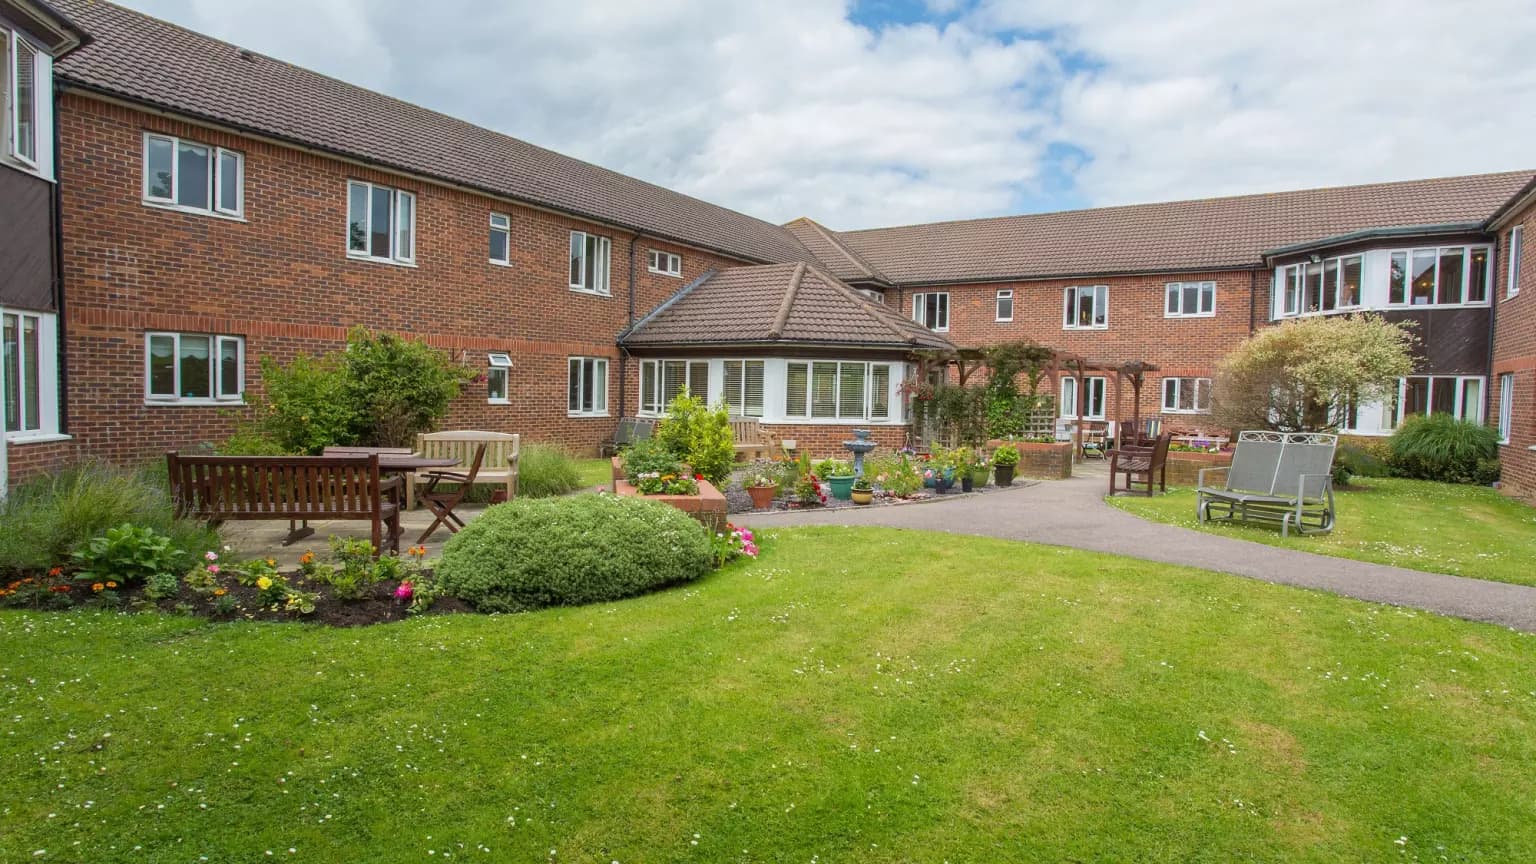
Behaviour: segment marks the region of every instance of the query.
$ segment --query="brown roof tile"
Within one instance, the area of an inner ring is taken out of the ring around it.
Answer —
[[[731,268],[704,276],[633,327],[620,341],[630,346],[740,343],[747,344],[780,343],[795,344],[840,343],[872,347],[953,348],[945,338],[866,297],[816,266],[801,264],[776,264]]]
[[[430,110],[333,79],[98,0],[50,0],[96,39],[59,63],[58,75],[70,83],[281,139],[628,228],[757,261],[802,261],[810,256],[784,228],[509,137]]]
[[[839,279],[850,282],[873,282],[890,285],[889,280],[864,258],[837,239],[836,234],[810,218],[801,217],[785,224],[785,228],[807,249],[811,252],[822,266]]]

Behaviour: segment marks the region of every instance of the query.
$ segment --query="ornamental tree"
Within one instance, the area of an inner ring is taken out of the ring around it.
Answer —
[[[1313,317],[1291,321],[1257,332],[1224,358],[1218,366],[1212,409],[1213,420],[1233,430],[1320,431],[1336,427],[1348,405],[1384,399],[1395,389],[1398,379],[1412,373],[1412,350],[1416,341],[1407,324],[1395,324],[1373,314]]]

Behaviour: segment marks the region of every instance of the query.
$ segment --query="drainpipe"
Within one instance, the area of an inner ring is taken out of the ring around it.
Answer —
[[[629,240],[627,291],[627,327],[632,327],[635,322],[636,304],[636,246],[638,239],[642,236],[640,232],[635,232]],[[627,408],[627,363],[630,353],[620,345],[619,368],[619,411],[620,417],[626,416]]]
[[[1260,271],[1253,269],[1250,274],[1249,332],[1251,336],[1256,330],[1256,306],[1259,275]]]
[[[60,89],[54,86],[52,95],[53,103],[53,120],[52,141],[54,182],[51,200],[52,222],[53,291],[55,306],[56,365],[58,390],[57,397],[57,412],[58,432],[66,435],[68,431],[68,372],[66,360],[67,329],[65,313],[63,240],[62,235],[61,151],[59,128]]]
[[[1495,344],[1497,311],[1499,305],[1496,295],[1498,286],[1496,277],[1488,284],[1489,318],[1488,342],[1484,391],[1484,421],[1493,416],[1492,411],[1494,407],[1493,392],[1497,384],[1494,374]],[[1495,234],[1490,255],[1489,267],[1495,270],[1501,246],[1499,234]]]

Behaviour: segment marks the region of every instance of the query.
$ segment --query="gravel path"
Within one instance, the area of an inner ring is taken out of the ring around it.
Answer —
[[[1108,478],[1101,466],[1091,466],[1083,476],[924,506],[741,514],[732,521],[756,527],[786,527],[806,525],[863,525],[940,531],[1042,543],[1202,568],[1276,583],[1323,590],[1360,599],[1422,609],[1536,633],[1536,588],[1407,569],[1274,547],[1144,520],[1103,503]]]

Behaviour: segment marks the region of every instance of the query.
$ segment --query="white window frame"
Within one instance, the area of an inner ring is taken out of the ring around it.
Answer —
[[[501,405],[510,404],[510,377],[511,359],[507,353],[487,353],[487,403]],[[493,383],[498,377],[501,382],[500,387],[501,397],[493,396]]]
[[[23,428],[13,431],[4,430],[4,404],[11,396],[5,391],[4,371],[0,371],[0,432],[7,442],[20,442],[61,439],[58,429],[59,394],[58,368],[57,317],[55,313],[0,307],[0,316],[17,316],[18,350],[20,350],[20,334],[23,328],[22,319],[34,319],[37,344],[38,413],[35,429],[26,428],[26,417],[20,421]],[[24,382],[28,372],[24,351],[18,357],[18,382]],[[23,384],[23,395],[18,395],[18,409],[25,411]]]
[[[766,360],[754,358],[731,358],[718,361],[721,368],[720,404],[724,405],[731,416],[748,417],[761,420],[767,413],[769,398],[769,365]],[[754,363],[761,367],[762,396],[762,404],[757,407],[756,413],[751,413],[747,404],[747,366]],[[726,382],[726,370],[733,364],[739,364],[741,368],[741,402],[736,404],[730,403]]]
[[[1014,321],[1014,293],[1013,289],[1000,289],[996,291],[995,304],[995,321],[998,323],[1008,323]],[[1005,299],[1008,305],[1008,314],[1006,317],[1002,315],[1002,304]]]
[[[583,261],[581,281],[569,280],[568,286],[570,290],[599,296],[611,296],[610,284],[611,270],[611,239],[605,236],[577,230],[571,232],[571,243],[568,252],[567,271],[569,279],[570,266],[576,259],[574,252],[578,245],[578,237],[582,253],[581,260]],[[595,266],[588,267],[585,263],[589,255],[597,255]],[[589,274],[596,285],[586,285]]]
[[[950,299],[949,292],[921,292],[912,294],[911,318],[915,321],[936,332],[948,332],[950,325]],[[927,301],[929,297],[943,298],[936,303],[935,318],[942,317],[942,325],[927,320]]]
[[[511,240],[511,218],[507,214],[492,212],[489,216],[489,234],[494,235],[499,233],[502,237],[504,257],[498,259],[490,254],[490,242],[488,237],[488,262],[500,266],[510,266]]]
[[[1498,423],[1497,427],[1499,443],[1507,446],[1511,441],[1514,393],[1514,375],[1511,371],[1498,374],[1499,395],[1498,412]]]
[[[1509,258],[1507,272],[1506,299],[1517,296],[1520,292],[1519,278],[1520,278],[1521,255],[1523,251],[1523,225],[1514,225],[1510,230],[1508,237],[1508,254]]]
[[[144,397],[146,405],[228,405],[242,403],[246,382],[246,353],[244,337],[235,335],[170,331],[146,331],[144,335]],[[185,335],[209,339],[209,397],[182,397],[180,343]],[[173,395],[153,393],[151,389],[151,341],[158,337],[172,338]],[[232,394],[222,390],[221,365],[224,345],[231,342],[237,346],[238,366],[238,390]]]
[[[683,364],[682,381],[682,391],[692,396],[701,396],[692,391],[692,378],[696,366],[703,366],[706,382],[712,378],[712,361],[698,358],[661,358],[642,360],[639,383],[639,416],[650,417],[665,417],[670,399],[665,399],[665,369],[668,364]],[[651,392],[646,392],[646,369],[651,369]],[[706,391],[702,396],[707,403],[711,394],[709,390],[711,385],[706,383]]]
[[[1444,375],[1420,374],[1399,378],[1396,404],[1392,408],[1392,428],[1398,428],[1406,418],[1405,412],[1407,381],[1412,378],[1423,378],[1430,379],[1430,389],[1426,403],[1426,411],[1422,416],[1429,416],[1428,408],[1434,404],[1434,389],[1437,383],[1449,379],[1455,382],[1452,416],[1458,419],[1471,420],[1477,423],[1484,423],[1487,398],[1487,381],[1484,376],[1468,375]],[[1479,386],[1479,398],[1476,404],[1476,416],[1469,418],[1463,416],[1463,411],[1466,386],[1468,381],[1477,381]]]
[[[878,423],[883,424],[900,422],[900,408],[896,399],[891,396],[890,389],[893,382],[900,382],[905,373],[902,364],[892,361],[870,361],[823,358],[787,359],[783,367],[784,418],[789,422],[834,425],[856,423]],[[863,366],[863,405],[859,416],[841,414],[843,372],[845,366]],[[833,412],[831,416],[816,416],[813,398],[816,364],[830,364],[836,366],[832,398]],[[806,409],[804,414],[790,414],[788,403],[789,385],[789,366],[806,365],[805,403]],[[880,391],[872,385],[875,377],[874,368],[886,366],[885,416],[874,417],[875,394]],[[771,385],[765,379],[765,402]]]
[[[347,180],[346,191],[345,246],[348,259],[415,267],[416,253],[418,244],[416,227],[418,207],[415,193],[396,188],[359,180]],[[371,249],[373,207],[372,202],[374,189],[385,190],[391,194],[389,256],[374,256]],[[352,191],[355,187],[367,190],[364,214],[364,228],[365,250],[352,249],[350,232]],[[410,254],[405,256],[399,254],[400,239],[402,228],[408,231],[410,239]],[[408,225],[401,225],[401,201],[410,201],[410,217]]]
[[[1107,330],[1109,326],[1109,305],[1108,296],[1109,290],[1107,285],[1083,285],[1064,288],[1064,307],[1063,330]],[[1082,292],[1091,292],[1093,299],[1093,312],[1091,319],[1096,322],[1102,311],[1103,323],[1078,324],[1076,314]],[[1100,297],[1102,297],[1102,310],[1100,306]]]
[[[568,379],[566,388],[567,402],[567,417],[608,417],[609,365],[608,357],[570,356],[567,360]],[[574,409],[571,405],[570,396],[571,375],[574,370],[579,375],[577,391],[580,395],[589,374],[594,381],[599,378],[603,381],[602,394],[602,404],[598,404],[595,387],[593,404],[590,409],[583,408],[578,404]]]
[[[1217,284],[1212,279],[1195,282],[1170,282],[1165,284],[1164,318],[1206,318],[1215,316]],[[1183,306],[1183,292],[1185,288],[1193,285],[1197,290],[1195,312],[1185,312]],[[1178,311],[1169,312],[1169,297],[1178,297]],[[1204,309],[1207,285],[1209,289],[1210,309]]]
[[[1492,302],[1495,252],[1488,244],[1456,245],[1387,249],[1386,260],[1387,264],[1386,307],[1396,309],[1476,308],[1487,306]],[[1434,283],[1435,299],[1438,299],[1441,261],[1443,254],[1460,250],[1462,254],[1461,302],[1413,304],[1412,270],[1415,253],[1433,252],[1435,256]],[[1486,254],[1485,295],[1482,301],[1469,301],[1465,299],[1470,288],[1473,254],[1480,249]],[[1392,301],[1391,267],[1392,257],[1398,254],[1404,255],[1406,268],[1404,274],[1404,302]]]
[[[1078,404],[1076,388],[1078,378],[1074,375],[1062,375],[1058,383],[1058,415],[1064,419],[1079,419],[1077,414]],[[1107,419],[1107,376],[1083,375],[1084,388],[1090,396],[1096,388],[1099,392],[1099,407],[1097,413],[1093,413],[1091,397],[1085,400],[1090,410],[1083,419],[1093,421]],[[1072,399],[1067,400],[1066,391],[1069,383],[1073,392]]]
[[[648,253],[648,272],[655,274],[680,278],[682,274],[682,259],[681,255],[663,250],[651,249]]]
[[[167,134],[145,131],[142,136],[141,185],[141,201],[146,206],[194,214],[244,220],[244,158],[241,152]],[[183,144],[204,149],[209,153],[207,200],[210,204],[207,208],[178,204],[180,186],[179,149]],[[171,189],[168,197],[159,197],[151,194],[150,143],[157,140],[169,143],[171,150]],[[235,187],[236,200],[233,207],[227,207],[221,198],[225,156],[234,157],[237,176]]]
[[[1163,378],[1161,385],[1162,401],[1161,412],[1169,414],[1210,414],[1212,378],[1176,376]],[[1190,408],[1179,408],[1186,383],[1192,388],[1193,395],[1191,403],[1194,407]],[[1170,384],[1172,384],[1172,399],[1170,403]],[[1203,395],[1205,408],[1200,407]]]
[[[41,99],[45,97],[40,74],[38,59],[43,52],[13,30],[0,29],[0,34],[6,41],[6,67],[4,71],[3,94],[6,111],[4,121],[7,128],[6,152],[17,161],[35,170],[39,168],[39,152],[43,145],[39,119]],[[22,46],[30,53],[32,65],[32,92],[31,143],[32,155],[29,157],[21,152],[21,113],[19,91]]]

